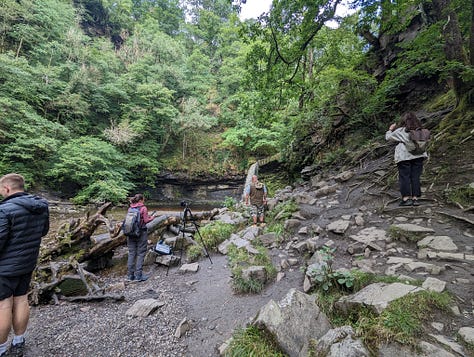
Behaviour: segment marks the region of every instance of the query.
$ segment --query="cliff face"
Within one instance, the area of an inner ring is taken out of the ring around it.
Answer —
[[[178,203],[183,200],[198,204],[209,204],[213,205],[221,203],[228,197],[239,200],[243,190],[245,182],[245,175],[238,175],[218,177],[207,175],[201,175],[196,177],[192,177],[182,173],[163,172],[156,178],[156,188],[142,188],[150,194],[150,199],[154,201],[170,203]]]

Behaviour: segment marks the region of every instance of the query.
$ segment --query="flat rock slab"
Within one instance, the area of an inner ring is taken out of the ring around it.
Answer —
[[[430,228],[425,227],[409,223],[402,223],[400,224],[394,224],[393,226],[405,232],[418,234],[419,233],[434,233],[434,230]]]
[[[165,305],[165,303],[157,300],[155,299],[141,299],[143,300],[138,300],[127,310],[126,315],[131,316],[139,317],[143,317],[147,316],[151,314],[157,309]]]
[[[388,307],[389,303],[408,294],[418,292],[424,290],[424,289],[411,285],[399,283],[385,284],[387,283],[377,283],[369,285],[355,294],[343,297],[336,303],[336,307],[344,311],[350,311],[351,308],[355,306],[368,306],[373,309],[373,311],[379,314],[386,308]]]
[[[445,268],[434,264],[432,264],[421,262],[417,262],[415,261],[404,265],[405,270],[410,271],[408,272],[413,272],[417,270],[423,270],[431,274],[436,275],[440,274],[441,272],[445,270]]]
[[[350,225],[350,221],[346,220],[337,220],[327,225],[326,229],[329,231],[331,231],[337,234],[344,234],[347,229],[348,229]]]
[[[429,277],[423,282],[422,287],[425,289],[429,291],[441,292],[445,290],[446,284],[446,282],[435,278]]]
[[[428,236],[417,242],[417,246],[420,248],[428,248],[440,251],[457,251],[458,248],[451,238],[447,236]]]
[[[379,229],[375,227],[370,227],[363,229],[356,234],[355,235],[351,235],[350,238],[358,242],[366,244],[377,241],[384,241],[388,238],[387,237],[385,230]]]

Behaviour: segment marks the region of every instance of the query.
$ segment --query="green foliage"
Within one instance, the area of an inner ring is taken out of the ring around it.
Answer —
[[[279,202],[273,210],[267,215],[270,220],[276,218],[277,216],[279,221],[283,221],[290,218],[293,213],[297,211],[298,211],[298,206],[296,202],[292,199],[283,202]]]
[[[216,249],[218,245],[230,237],[230,236],[234,231],[235,227],[231,224],[218,221],[214,221],[200,228],[200,232],[206,246],[210,249]]]
[[[230,210],[235,209],[236,203],[237,205],[237,200],[233,197],[226,196],[223,203],[223,207],[224,207]]]
[[[466,207],[470,207],[474,206],[474,186],[471,182],[471,184],[458,187],[451,187],[446,193],[449,201],[453,203],[461,204],[461,205]]]
[[[193,262],[198,260],[202,255],[203,257],[203,247],[199,244],[194,244],[187,247],[186,251],[186,255],[189,262]]]
[[[423,324],[428,321],[432,313],[437,310],[448,312],[452,300],[449,294],[425,291],[416,293],[409,294],[392,302],[379,316],[374,316],[362,318],[358,321],[358,328],[362,333],[362,337],[369,346],[375,346],[382,341],[396,341],[400,343],[415,346],[418,338],[423,330]]]
[[[276,270],[272,263],[267,251],[263,246],[257,246],[258,254],[249,253],[245,248],[238,248],[234,245],[230,245],[228,249],[228,254],[229,264],[232,274],[232,283],[233,287],[237,292],[244,293],[258,293],[263,290],[264,286],[263,282],[257,281],[251,278],[247,279],[243,278],[242,271],[246,268],[252,266],[264,266],[267,277],[267,281],[271,280],[276,274]]]
[[[90,197],[100,201],[108,197],[118,200],[133,182],[145,186],[153,186],[157,175],[164,169],[194,174],[209,173],[215,175],[245,170],[251,160],[278,154],[292,175],[304,166],[317,162],[328,164],[349,160],[353,148],[377,136],[405,105],[407,89],[415,81],[443,88],[446,80],[456,74],[468,88],[474,77],[472,68],[458,58],[447,58],[443,31],[446,21],[433,15],[423,18],[426,7],[405,0],[398,2],[356,1],[357,13],[338,20],[336,29],[325,25],[333,16],[335,1],[280,1],[274,5],[271,12],[257,21],[241,22],[238,18],[238,6],[227,1],[191,1],[187,10],[179,0],[142,1],[82,0],[71,2],[52,0],[38,1],[27,0],[0,2],[0,148],[3,152],[0,169],[23,172],[34,183],[42,184],[53,178],[53,184],[68,183],[74,195],[84,189],[77,199],[82,202]],[[81,155],[66,142],[82,138],[99,140],[99,158],[105,153],[102,143],[105,138],[120,156],[122,173],[116,166],[100,163],[101,173],[84,175],[95,181],[83,182],[75,178],[70,166],[64,180],[58,176],[66,153],[57,153],[58,148],[71,149],[72,162]],[[459,31],[466,54],[471,25],[471,8],[455,0],[451,3],[459,19]],[[397,37],[405,40],[379,51],[366,41],[369,33],[377,40]],[[424,21],[422,28],[410,39],[399,32],[408,28],[421,17]],[[466,115],[461,123],[451,124],[467,135],[471,116]],[[432,96],[431,91],[414,99],[417,105]],[[388,63],[381,56],[387,50],[393,55]],[[328,154],[321,153],[334,145],[337,150]]]
[[[262,330],[254,326],[243,329],[239,329],[234,332],[231,342],[225,353],[224,357],[240,357],[247,356],[270,357],[284,357],[285,355],[278,347],[273,338]]]
[[[355,277],[353,273],[349,271],[337,271],[333,270],[332,265],[335,250],[328,247],[325,247],[319,251],[322,258],[322,261],[319,268],[310,267],[307,271],[306,274],[310,277],[311,281],[317,285],[319,289],[327,292],[331,289],[335,289],[345,291],[352,291],[354,286]]]
[[[108,200],[115,202],[123,201],[126,197],[128,191],[134,186],[129,180],[130,174],[128,170],[123,166],[124,158],[112,145],[98,139],[91,137],[84,137],[71,140],[62,146],[58,151],[58,156],[56,161],[52,168],[46,174],[52,179],[51,186],[56,185],[73,185],[79,189],[79,193],[75,198],[76,202],[83,203],[87,201],[98,202],[104,202]]]

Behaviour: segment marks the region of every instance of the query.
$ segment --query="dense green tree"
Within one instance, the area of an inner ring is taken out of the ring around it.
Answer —
[[[97,138],[84,136],[81,138],[70,140],[59,148],[55,162],[51,169],[47,170],[47,176],[51,178],[51,184],[55,184],[54,188],[60,188],[65,191],[69,191],[68,188],[72,186],[78,192],[74,199],[78,203],[84,203],[90,200],[97,203],[102,203],[108,200],[116,202],[122,201],[127,197],[127,193],[133,186],[130,180],[130,172],[124,167],[125,157],[121,154],[111,145]]]

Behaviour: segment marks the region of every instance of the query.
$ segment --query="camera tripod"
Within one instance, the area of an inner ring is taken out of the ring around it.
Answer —
[[[184,201],[180,203],[182,204],[180,205],[184,207],[183,216],[183,224],[181,228],[180,229],[182,233],[183,240],[185,239],[186,227],[187,222],[188,222],[192,223],[198,236],[199,237],[204,250],[211,264],[213,264],[210,255],[203,239],[201,235],[199,230],[199,226],[196,222],[196,219],[194,218],[188,203]],[[181,256],[182,254],[182,249],[181,251]]]

